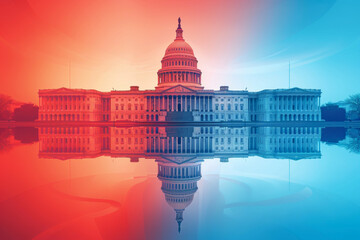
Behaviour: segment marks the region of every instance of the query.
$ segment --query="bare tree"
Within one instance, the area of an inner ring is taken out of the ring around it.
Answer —
[[[360,94],[357,94],[350,96],[345,102],[350,106],[350,108],[358,113],[360,113]]]
[[[12,101],[12,99],[8,96],[0,94],[0,120],[9,120],[11,117],[11,113],[10,108]]]
[[[10,132],[10,130],[6,128],[0,128],[0,152],[4,150],[6,150],[10,148],[9,136],[11,135]]]
[[[360,153],[360,138],[354,138],[352,139],[348,142],[349,143],[344,144],[345,148],[350,151],[356,153]]]

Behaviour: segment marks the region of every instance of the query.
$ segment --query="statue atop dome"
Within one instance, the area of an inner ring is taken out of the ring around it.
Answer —
[[[176,220],[178,224],[178,231],[180,234],[181,230],[181,223],[183,220],[183,213],[184,209],[175,209],[176,215]]]
[[[178,21],[178,29],[181,29],[181,18],[179,16]]]

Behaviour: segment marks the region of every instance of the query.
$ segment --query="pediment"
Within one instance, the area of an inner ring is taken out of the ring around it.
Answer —
[[[177,85],[177,86],[172,87],[165,90],[164,89],[163,93],[167,92],[166,93],[174,92],[175,93],[195,93],[196,91],[187,87],[181,85]]]
[[[318,94],[322,92],[318,89],[304,89],[296,87],[288,89],[269,89],[261,91],[258,93],[269,94]]]
[[[195,160],[196,163],[197,158],[192,156],[193,157],[183,156],[175,156],[177,157],[171,156],[161,156],[165,161],[169,161],[174,163],[181,164],[189,162],[193,160]]]
[[[295,93],[315,93],[313,92],[317,90],[312,89],[304,89],[296,87],[294,88],[284,90],[284,92]]]
[[[290,88],[292,89],[284,90],[290,92],[296,92],[294,93],[298,92],[300,93],[307,92],[308,92],[308,90],[299,88]]]
[[[75,92],[75,90],[63,87],[62,88],[54,89],[49,90],[48,93],[52,93],[56,94],[59,93],[57,94],[67,93],[71,93]]]
[[[47,94],[66,94],[77,94],[92,93],[96,93],[94,94],[100,93],[100,92],[96,90],[82,89],[73,89],[62,87],[63,88],[54,89],[50,89],[38,90],[42,93]]]

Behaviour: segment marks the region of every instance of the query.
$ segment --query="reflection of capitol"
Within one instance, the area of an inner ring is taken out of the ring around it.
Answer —
[[[126,128],[104,127],[49,127],[39,129],[39,157],[64,159],[85,158],[91,158],[101,156],[122,157],[129,158],[133,162],[137,162],[139,158],[155,159],[158,164],[158,178],[162,183],[161,189],[164,193],[166,202],[174,209],[179,232],[183,217],[183,213],[186,207],[190,205],[197,190],[197,183],[201,177],[201,163],[204,159],[219,158],[221,162],[227,162],[229,158],[242,158],[255,155],[267,158],[283,158],[287,159],[320,158],[320,129],[315,127],[247,127],[241,128],[219,127],[136,127]]]
[[[319,145],[321,136],[320,129],[316,127],[245,127],[241,128],[223,127],[132,127],[126,128],[104,127],[45,127],[39,129],[39,153],[41,157],[64,159],[97,157],[103,155],[114,157],[127,157],[136,162],[140,158],[153,158],[157,159],[166,157],[176,163],[184,162],[184,157],[200,159],[209,158],[219,158],[223,161],[228,161],[228,158],[240,158],[256,155],[266,158],[288,158],[292,159],[315,158],[320,157],[320,149]]]
[[[197,190],[197,182],[201,177],[201,163],[197,161],[192,161],[186,162],[182,164],[178,164],[168,160],[163,159],[158,161],[158,177],[162,184],[161,188],[165,196],[166,202],[175,210],[176,214],[176,220],[178,224],[178,231],[180,232],[181,223],[183,219],[183,212],[188,205],[190,205],[193,199],[194,195]]]

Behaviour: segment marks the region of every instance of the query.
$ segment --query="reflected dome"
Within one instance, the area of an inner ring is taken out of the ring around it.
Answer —
[[[179,164],[168,161],[159,160],[158,167],[158,177],[162,184],[161,189],[165,195],[165,199],[169,206],[175,210],[176,214],[176,220],[178,224],[178,230],[180,233],[181,227],[181,223],[183,220],[183,213],[186,207],[188,207],[193,202],[194,195],[198,188],[197,186],[197,182],[201,177],[201,163],[197,162],[193,162],[189,163]]]

